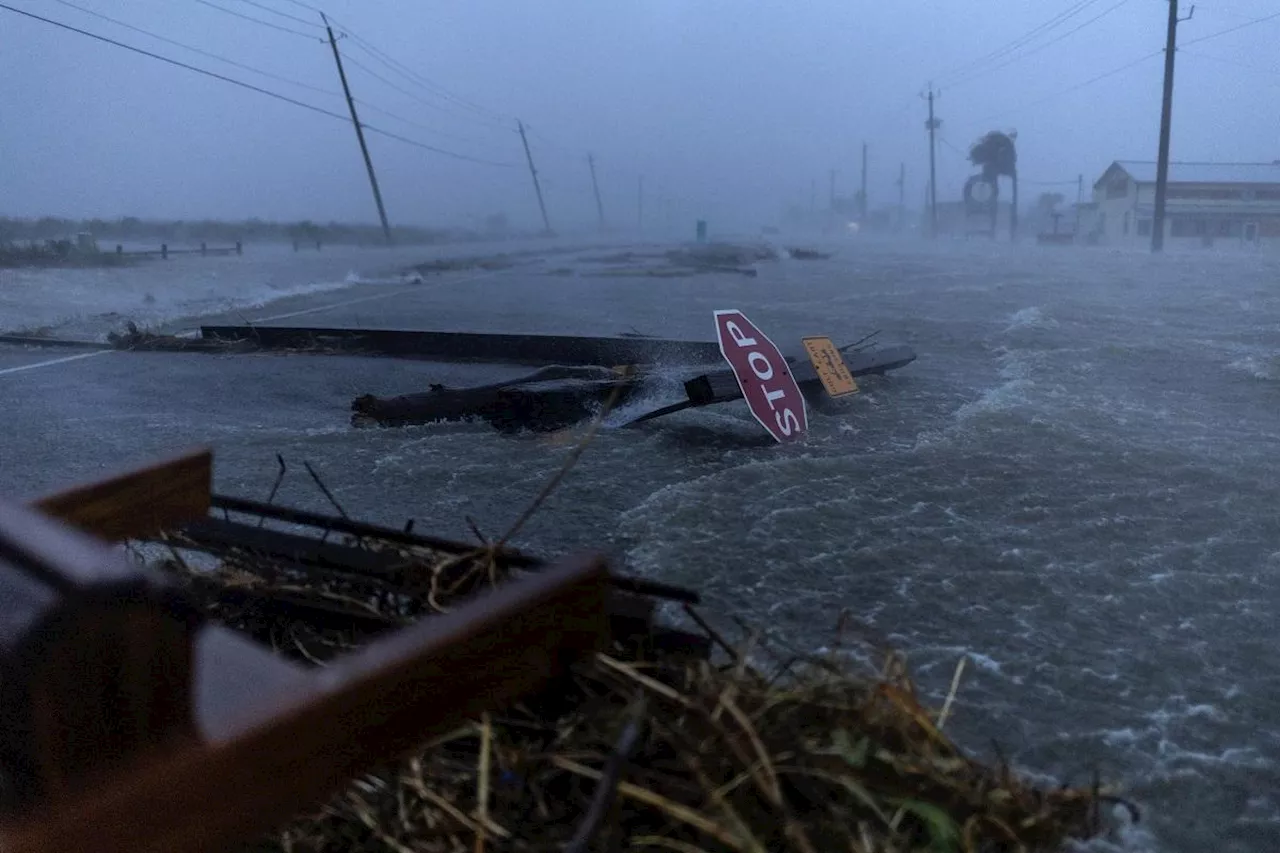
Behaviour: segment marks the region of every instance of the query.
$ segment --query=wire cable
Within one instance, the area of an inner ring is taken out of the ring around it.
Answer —
[[[1272,75],[1280,75],[1280,69],[1268,68],[1242,63],[1237,60],[1205,54],[1195,51],[1187,51],[1181,48],[1179,52],[1189,56],[1235,66],[1236,67],[1260,73]]]
[[[458,113],[439,103],[431,101],[389,80],[358,60],[348,54],[344,56],[344,62],[357,68],[384,84],[418,103],[428,108],[459,119],[470,119],[470,117]]]
[[[475,112],[491,120],[508,124],[512,117],[482,106],[451,92],[439,84],[416,72],[379,49],[344,24],[334,19],[345,34],[361,49],[374,59],[414,84],[436,95]]]
[[[323,29],[323,24],[314,21],[302,18],[277,10],[255,0],[239,0],[249,5],[292,21],[306,25]]]
[[[5,4],[0,1],[0,8],[145,56],[273,98],[346,123],[350,123],[350,118],[333,111],[248,83],[140,48]],[[456,159],[504,168],[515,168],[518,164],[483,159],[443,149],[366,124],[362,122],[361,127],[365,130],[426,150]]]
[[[1121,0],[1093,17],[1054,38],[994,66],[984,69],[977,70],[966,76],[961,76],[960,80],[953,80],[949,85],[953,87],[961,85],[1007,67],[1034,55],[1095,23],[1128,3],[1130,0]]]
[[[60,4],[127,29],[161,41],[260,75],[329,96],[341,97],[340,93],[269,72],[175,40],[127,23],[78,5],[67,0],[54,0]]]
[[[1234,26],[1227,29],[1191,40],[1179,45],[1179,48],[1189,46],[1232,33],[1265,22],[1280,18],[1280,11],[1261,18],[1253,19],[1245,23]]]
[[[381,107],[358,98],[352,98],[363,110],[371,111],[415,128],[440,136],[472,144],[484,144],[480,140],[440,130],[436,128],[410,119]]]
[[[1064,89],[1038,99],[978,120],[978,122],[983,123],[1034,107],[1079,90],[1100,81],[1124,72],[1152,58],[1160,55],[1165,51],[1161,49],[1144,55],[1121,66]]]
[[[196,2],[227,14],[270,28],[302,37],[311,40],[324,40],[315,35],[306,33],[256,18],[218,5],[206,0],[196,0]]]
[[[1083,11],[1098,0],[1081,0],[1072,6],[1050,19],[1033,28],[1026,33],[1001,47],[970,62],[944,72],[939,77],[944,79],[952,76],[967,74],[991,61],[998,60],[1033,40],[1042,32],[1046,32],[1063,23]]]

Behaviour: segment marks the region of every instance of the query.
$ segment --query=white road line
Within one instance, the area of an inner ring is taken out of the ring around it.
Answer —
[[[421,283],[403,288],[399,288],[390,292],[377,294],[306,309],[253,319],[249,323],[263,323],[286,319],[313,314],[367,302],[389,298],[420,290],[427,285],[425,280]],[[497,275],[501,271],[490,271],[480,274],[447,282],[442,281],[434,282],[435,285],[452,284],[459,284]]]
[[[260,318],[250,321],[260,323],[307,315],[376,300],[389,298],[418,290],[425,286],[425,282],[390,292],[373,295],[322,306]],[[104,349],[10,368],[0,369],[1,376],[108,354],[118,350]],[[458,284],[498,275],[502,271],[490,271],[480,274],[447,282],[436,282],[436,284]],[[196,337],[199,333],[197,329],[178,334],[182,337]]]
[[[60,358],[51,360],[4,369],[0,369],[0,375],[6,375],[74,361],[108,354],[116,351],[109,349],[104,349]]]

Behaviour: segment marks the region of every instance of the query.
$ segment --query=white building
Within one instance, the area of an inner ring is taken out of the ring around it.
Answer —
[[[1280,246],[1280,161],[1269,163],[1169,163],[1166,199],[1165,239],[1167,246],[1250,247],[1266,243]],[[1093,186],[1092,203],[1081,206],[1081,241],[1109,245],[1149,246],[1151,240],[1157,164],[1153,162],[1114,161]]]

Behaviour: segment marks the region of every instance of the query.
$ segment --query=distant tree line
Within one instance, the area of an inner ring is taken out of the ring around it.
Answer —
[[[96,240],[105,242],[150,241],[179,244],[204,242],[221,245],[239,241],[320,243],[329,244],[378,245],[385,241],[380,226],[330,222],[273,222],[254,218],[242,221],[198,220],[150,220],[127,216],[118,219],[18,218],[0,217],[0,245],[40,241],[59,241],[73,239],[77,233],[88,232]],[[496,214],[487,218],[482,229],[440,229],[406,226],[392,227],[393,241],[400,245],[421,245],[518,236],[510,231],[505,215]]]

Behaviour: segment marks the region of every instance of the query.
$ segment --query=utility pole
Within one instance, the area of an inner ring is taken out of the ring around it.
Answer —
[[[941,126],[941,121],[934,116],[934,104],[935,94],[930,83],[927,97],[928,103],[929,116],[926,126],[929,133],[929,153],[930,169],[929,194],[931,237],[937,238],[938,234],[936,179],[935,135],[937,128]]]
[[[321,16],[326,29],[352,120],[363,156],[387,245],[392,245],[392,236],[376,176],[353,99],[344,70],[334,34],[323,12]]]
[[[638,182],[637,203],[637,230],[643,232],[643,211],[644,189],[644,176],[640,174]]]
[[[816,180],[811,179],[810,208],[810,213],[812,214],[816,213]]]
[[[1081,207],[1083,195],[1083,175],[1078,173],[1077,185],[1077,189],[1075,225],[1075,232],[1078,236],[1079,232],[1081,219]]]
[[[600,229],[603,233],[605,229],[605,220],[602,203],[597,180],[593,155],[588,154],[588,161],[592,182],[595,201],[597,209]]]
[[[1178,0],[1167,0],[1169,7],[1166,41],[1161,119],[1151,247],[1153,252],[1162,252],[1164,243],[1164,228],[1170,140],[1171,120],[1177,29],[1177,25],[1183,20],[1190,20],[1194,13],[1194,4],[1186,19],[1178,18]]]
[[[534,164],[522,121],[518,121],[518,127],[534,186],[542,217],[544,222],[545,234],[550,235],[552,231]]]
[[[833,169],[829,171],[829,209],[834,211],[835,207],[835,184],[837,171]]]
[[[867,215],[868,206],[867,189],[867,162],[868,150],[867,143],[863,142],[862,147],[861,174],[861,184],[859,205],[860,221],[865,222]]]

